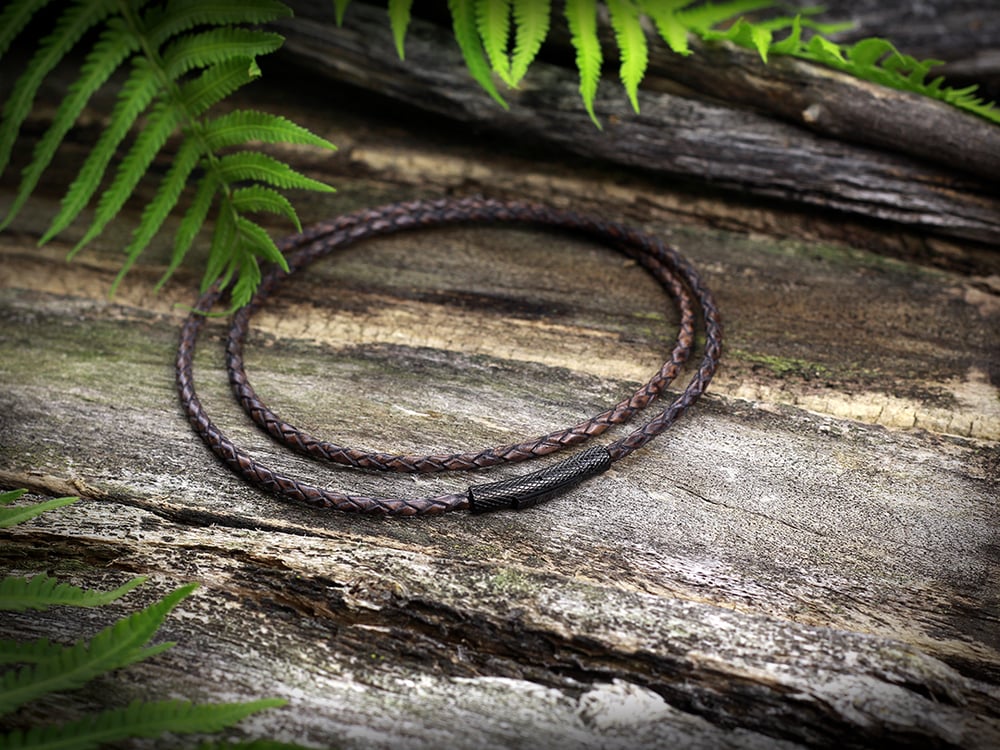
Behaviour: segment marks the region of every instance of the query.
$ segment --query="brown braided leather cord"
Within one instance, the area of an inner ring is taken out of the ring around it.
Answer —
[[[286,239],[279,247],[287,254],[290,270],[287,274],[276,268],[266,274],[252,302],[234,315],[227,345],[227,365],[235,396],[254,421],[271,436],[305,454],[357,468],[407,472],[429,472],[479,468],[541,456],[584,441],[632,418],[661,394],[687,360],[693,347],[695,320],[691,295],[697,300],[705,324],[706,348],[701,364],[688,386],[665,410],[637,430],[606,447],[612,461],[618,461],[668,428],[703,393],[716,369],[721,349],[721,326],[715,301],[692,266],[680,255],[659,240],[614,222],[600,222],[571,212],[559,211],[535,204],[468,198],[400,203],[362,211],[311,227],[303,233]],[[468,222],[535,224],[573,230],[608,243],[643,265],[676,301],[681,313],[680,332],[669,360],[649,381],[629,398],[585,422],[523,442],[480,451],[426,456],[390,454],[340,446],[312,436],[281,420],[259,399],[247,379],[243,366],[243,344],[251,315],[280,282],[322,256],[364,238],[406,230]],[[358,497],[322,489],[285,477],[259,464],[239,449],[209,420],[195,394],[191,370],[194,348],[203,313],[211,310],[219,295],[213,291],[202,296],[184,327],[176,366],[181,400],[194,428],[221,459],[250,482],[276,494],[313,505],[354,511],[399,514],[433,513],[468,507],[468,497],[462,493],[415,500]]]

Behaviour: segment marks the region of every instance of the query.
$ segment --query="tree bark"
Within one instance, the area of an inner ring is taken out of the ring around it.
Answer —
[[[470,78],[449,31],[414,18],[408,38],[406,62],[398,60],[383,11],[361,4],[353,6],[339,29],[330,22],[327,11],[307,1],[296,5],[299,17],[281,23],[289,35],[283,54],[314,71],[473,125],[495,135],[554,146],[581,155],[673,177],[698,180],[740,192],[892,222],[938,234],[995,243],[1000,237],[1000,196],[991,177],[1000,171],[1000,128],[923,97],[883,89],[803,62],[785,59],[764,67],[748,52],[720,45],[688,60],[667,60],[662,53],[655,58],[655,72],[712,96],[643,91],[640,114],[632,112],[622,91],[609,81],[600,88],[595,108],[605,127],[596,130],[580,104],[575,71],[538,61],[522,89],[503,93],[511,107],[504,111]],[[813,135],[807,127],[849,142]],[[769,110],[785,122],[746,106]]]

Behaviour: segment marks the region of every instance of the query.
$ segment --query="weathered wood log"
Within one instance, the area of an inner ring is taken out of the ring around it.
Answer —
[[[0,637],[75,639],[187,580],[203,586],[168,619],[162,635],[179,646],[83,690],[4,718],[4,726],[65,718],[141,697],[223,700],[281,694],[291,706],[262,716],[244,731],[319,747],[488,748],[510,747],[991,748],[1000,743],[1000,658],[996,532],[1000,427],[996,382],[1000,305],[987,258],[971,276],[962,245],[950,248],[961,261],[945,271],[824,241],[783,240],[705,227],[724,215],[712,193],[673,192],[660,181],[530,152],[494,153],[472,138],[406,111],[405,129],[373,103],[310,98],[316,89],[265,74],[260,87],[233,102],[288,114],[343,146],[336,156],[289,148],[280,155],[341,191],[297,201],[304,223],[389,200],[485,189],[555,202],[638,223],[677,244],[698,265],[720,300],[727,329],[725,363],[708,396],[670,432],[602,478],[531,512],[405,521],[324,514],[267,497],[233,477],[198,441],[177,406],[171,367],[180,323],[198,282],[192,267],[159,295],[152,291],[169,258],[171,224],[113,301],[105,297],[140,202],[70,266],[63,259],[79,228],[42,250],[34,246],[101,119],[93,113],[10,231],[0,235],[0,486],[26,486],[43,495],[80,494],[80,504],[0,534],[0,567],[17,574],[44,570],[78,584],[108,588],[139,572],[152,581],[109,609],[4,615]],[[248,351],[249,377],[278,412],[320,433],[380,449],[428,450],[494,444],[572,422],[613,402],[660,365],[675,316],[653,281],[611,251],[556,232],[460,227],[369,242],[319,264],[257,313]],[[266,462],[335,488],[412,495],[455,489],[495,477],[384,477],[330,469],[285,452],[257,432],[232,402],[221,366],[222,321],[210,321],[197,361],[196,382],[213,419]],[[731,225],[780,228],[787,214],[733,199]],[[11,200],[13,175],[0,188],[0,206]]]
[[[480,127],[491,132],[554,145],[582,155],[665,174],[708,181],[712,185],[899,223],[947,235],[990,241],[1000,239],[1000,201],[994,184],[920,162],[811,135],[808,131],[747,110],[663,92],[644,94],[641,114],[632,113],[622,92],[605,85],[598,94],[596,109],[606,124],[603,132],[596,129],[580,106],[575,72],[538,61],[523,89],[506,93],[512,108],[504,112],[469,76],[448,31],[416,19],[412,22],[405,63],[398,60],[382,9],[354,5],[342,28],[308,17],[312,4],[297,5],[302,16],[280,24],[289,34],[283,53],[317,71]],[[974,134],[973,141],[981,146],[965,153],[984,154],[979,160],[992,175],[1000,155],[1000,130],[934,102],[892,92],[885,94],[832,73],[811,72],[815,80],[835,80],[833,100],[849,100],[852,92],[862,91],[872,103],[906,101],[922,113],[921,118],[939,117],[943,133]],[[856,120],[840,121],[836,104],[825,109],[814,85],[802,98],[790,98],[784,114],[841,133],[883,122],[892,106],[859,107]],[[756,84],[760,97],[777,99],[805,64],[788,61],[765,74]],[[883,144],[904,139],[903,122],[914,113],[905,107],[885,127],[873,128],[872,143]],[[935,136],[931,127],[915,141],[924,157],[935,152]],[[949,159],[962,151],[960,141],[947,138],[939,146]],[[976,157],[963,156],[960,164],[977,171]],[[729,68],[733,89],[744,77]],[[749,65],[750,55],[728,50]]]
[[[486,748],[539,743],[554,747],[993,747],[1000,739],[995,554],[996,387],[981,372],[996,366],[996,297],[955,274],[921,269],[848,250],[692,231],[673,234],[717,289],[730,328],[726,365],[710,397],[654,447],[573,495],[526,513],[408,522],[328,515],[284,504],[244,485],[213,460],[177,411],[170,364],[191,274],[162,297],[150,292],[162,268],[152,256],[112,303],[102,297],[119,264],[114,234],[70,267],[61,263],[61,248],[39,251],[32,245],[53,202],[42,195],[41,208],[0,238],[2,485],[84,495],[83,503],[4,533],[0,559],[9,571],[46,570],[80,584],[108,586],[139,572],[154,582],[109,611],[4,617],[2,636],[73,638],[186,580],[204,587],[167,622],[163,636],[181,644],[169,653],[103,680],[96,690],[7,719],[6,724],[165,694],[207,700],[283,695],[293,706],[261,717],[251,731],[314,745]],[[380,240],[322,263],[257,315],[248,364],[259,391],[292,420],[345,441],[391,449],[430,449],[500,442],[576,419],[625,393],[657,363],[672,320],[656,284],[612,253],[570,237],[507,229],[461,228]],[[220,368],[216,321],[198,359],[197,381],[211,415],[262,459],[301,476],[357,491],[421,494],[478,479],[379,477],[325,469],[281,450],[258,434],[232,404]],[[389,197],[377,182],[358,179],[307,208],[313,218]],[[778,403],[800,398],[810,411]]]

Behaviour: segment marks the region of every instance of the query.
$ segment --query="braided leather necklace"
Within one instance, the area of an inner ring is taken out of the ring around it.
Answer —
[[[663,410],[633,432],[605,446],[592,447],[548,468],[497,482],[470,486],[466,492],[419,499],[379,498],[350,495],[317,487],[281,474],[255,460],[236,445],[209,419],[194,389],[192,366],[197,337],[206,316],[221,295],[216,288],[201,295],[183,327],[176,364],[177,382],[182,405],[195,431],[224,463],[250,483],[279,496],[318,507],[377,514],[416,515],[463,509],[479,512],[508,508],[525,508],[551,498],[604,471],[667,429],[706,389],[719,363],[722,330],[715,300],[687,259],[661,241],[616,222],[607,222],[535,204],[476,198],[397,203],[357,212],[313,226],[278,245],[288,260],[288,273],[276,267],[266,273],[252,301],[233,315],[226,353],[230,381],[238,401],[254,421],[273,438],[307,455],[358,469],[420,473],[483,468],[542,456],[600,435],[613,425],[623,424],[661,395],[691,354],[694,343],[697,305],[703,321],[706,341],[702,361],[684,390]],[[260,400],[247,379],[243,364],[243,345],[251,315],[283,280],[329,253],[366,238],[403,231],[471,222],[539,225],[567,229],[603,241],[642,265],[677,302],[681,317],[678,336],[669,359],[651,379],[628,398],[582,423],[523,442],[472,452],[436,455],[397,455],[342,446],[317,438],[283,421]]]

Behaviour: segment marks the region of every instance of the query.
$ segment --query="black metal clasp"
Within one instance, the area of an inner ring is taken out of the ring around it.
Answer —
[[[470,512],[480,513],[504,509],[521,509],[533,506],[558,496],[585,480],[605,471],[611,466],[612,458],[604,446],[596,446],[588,449],[558,464],[527,474],[491,483],[469,486],[468,491]]]

